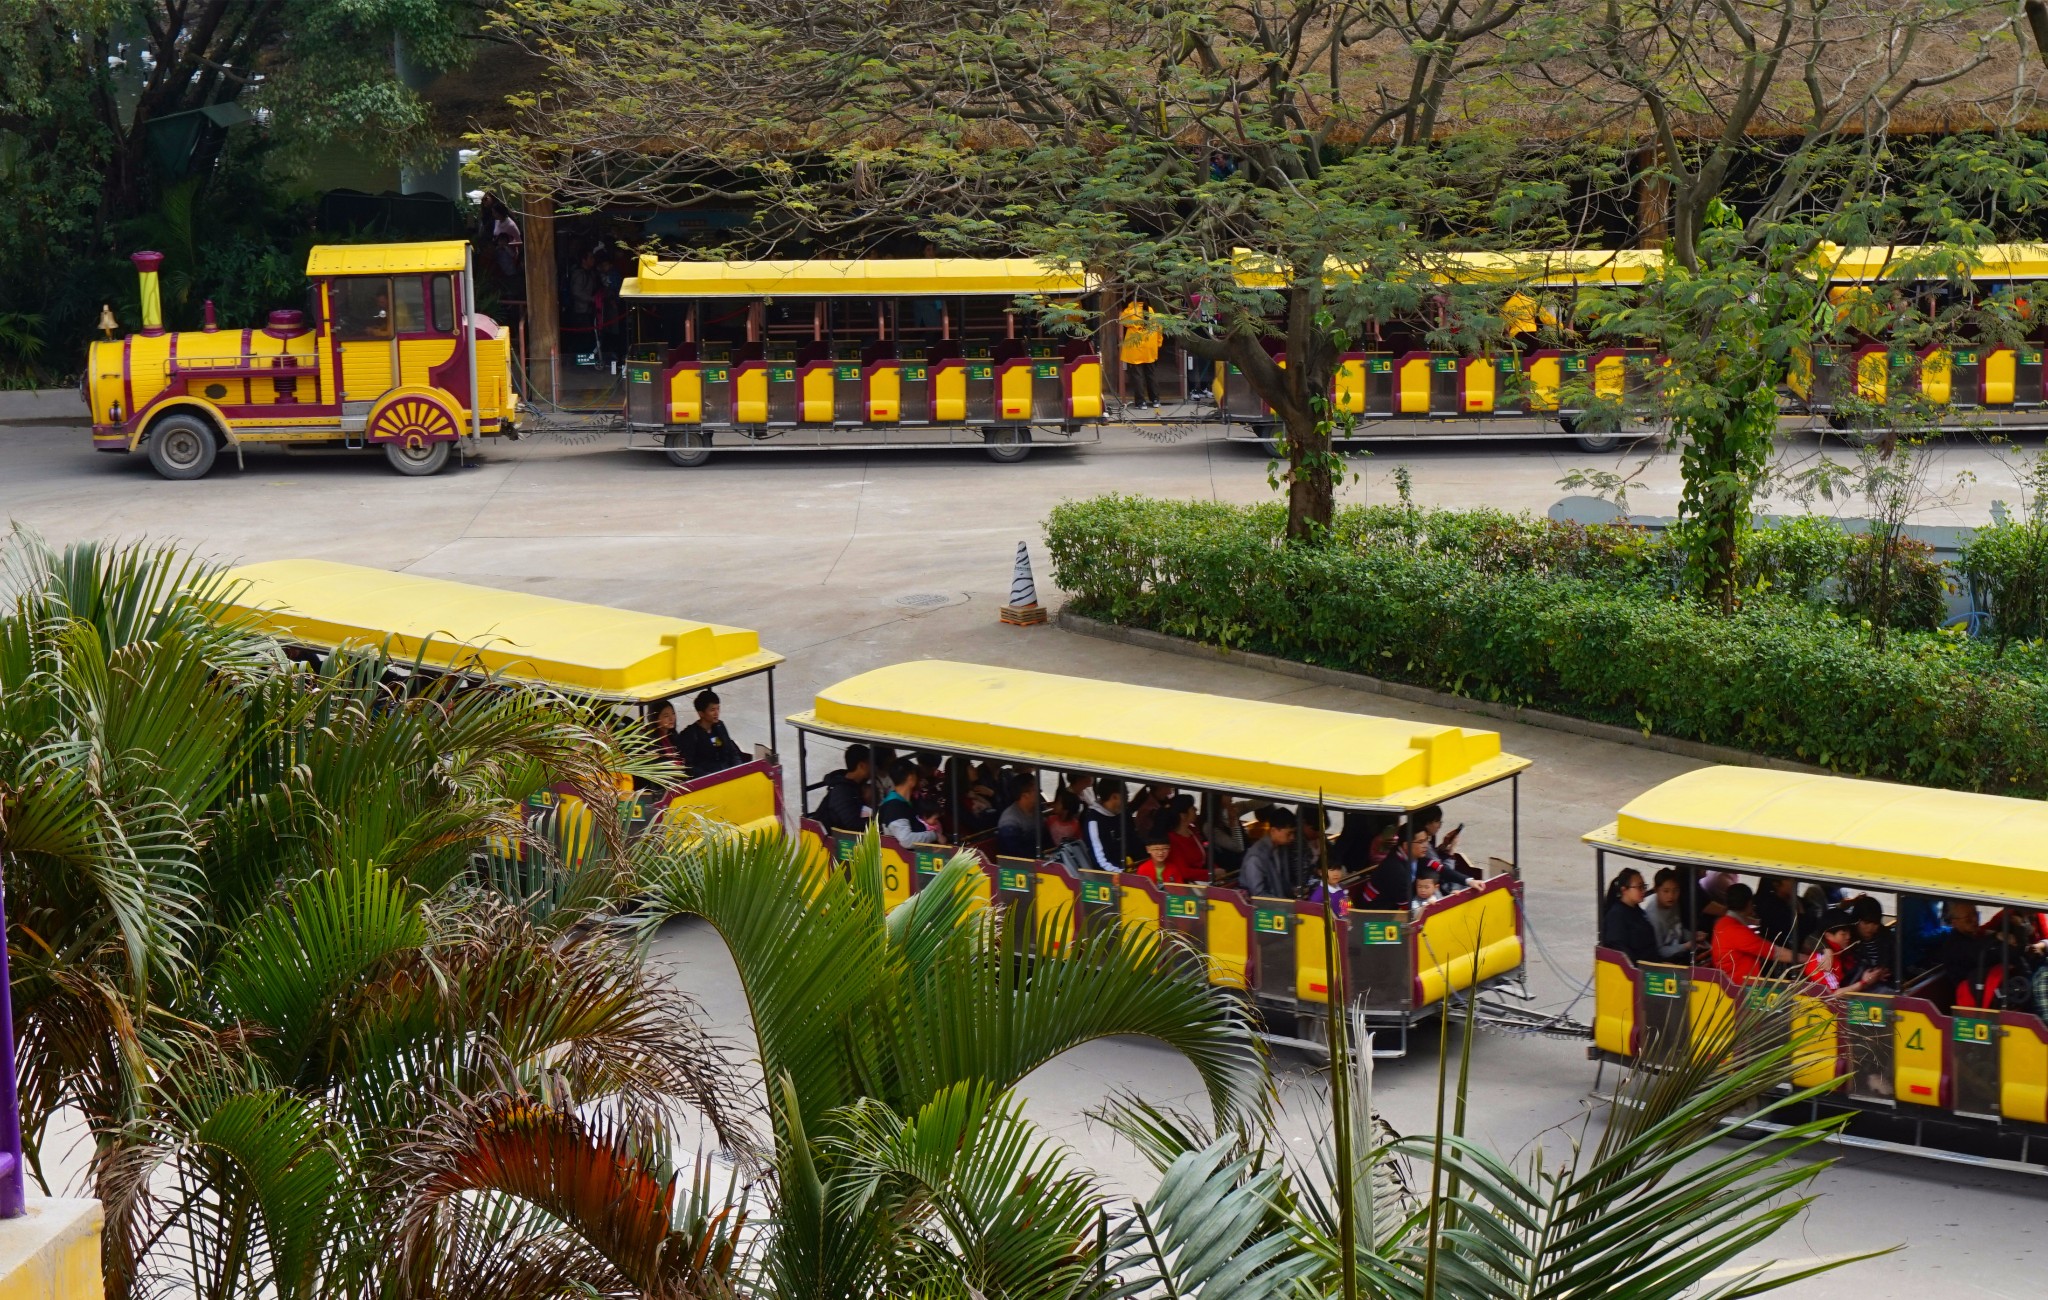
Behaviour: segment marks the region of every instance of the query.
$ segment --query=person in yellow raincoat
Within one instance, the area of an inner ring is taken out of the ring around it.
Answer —
[[[1120,350],[1128,381],[1128,393],[1135,408],[1157,408],[1158,399],[1151,367],[1159,358],[1163,340],[1162,332],[1152,324],[1150,309],[1133,300],[1125,306],[1121,314],[1122,330]]]

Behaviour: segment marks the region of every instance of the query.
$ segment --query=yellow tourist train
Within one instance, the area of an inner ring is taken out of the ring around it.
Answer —
[[[730,262],[663,261],[649,254],[624,284],[620,299],[636,309],[639,330],[665,340],[638,344],[628,358],[626,412],[630,445],[662,450],[676,466],[700,466],[716,451],[978,447],[1000,463],[1023,460],[1035,449],[1092,443],[1104,412],[1100,355],[1086,323],[1097,296],[1091,279],[1021,259],[932,259]],[[1018,300],[1049,300],[1071,312],[1076,328],[1064,334],[1048,328],[1045,313]]]
[[[636,338],[626,364],[622,414],[629,447],[661,451],[677,466],[699,466],[719,451],[977,447],[999,462],[1097,441],[1102,423],[1221,423],[1231,438],[1271,441],[1276,418],[1233,365],[1197,365],[1169,340],[1138,368],[1153,392],[1141,406],[1127,392],[1118,299],[1090,276],[1029,260],[947,258],[732,262],[669,261],[647,254],[620,289]],[[221,451],[257,444],[380,449],[402,474],[436,473],[456,450],[519,431],[511,332],[474,311],[469,245],[455,242],[315,247],[308,260],[309,309],[273,312],[261,329],[200,329],[167,333],[160,322],[157,253],[135,254],[142,277],[143,330],[92,345],[82,385],[97,450],[142,453],[168,478],[201,478]],[[1429,347],[1425,322],[1391,321],[1340,359],[1332,391],[1340,439],[1570,437],[1591,452],[1658,430],[1649,396],[1655,351],[1641,346],[1573,346],[1582,290],[1627,291],[1660,265],[1656,249],[1448,255],[1441,277],[1502,285],[1505,340],[1470,354]],[[2048,245],[1996,245],[1979,249],[1967,293],[2010,295],[2028,337],[1897,350],[1882,325],[1801,357],[1784,378],[1782,416],[1840,428],[1884,420],[1884,403],[1911,394],[1941,427],[2048,428],[2048,313],[2031,312],[2024,287],[2048,279]],[[1828,276],[1838,321],[1849,322],[1865,286],[1901,277],[1917,249],[1826,248],[1815,274]],[[1930,302],[1959,292],[1946,282],[1922,285]],[[1248,262],[1240,278],[1255,287],[1263,275]]]
[[[141,279],[142,330],[91,345],[82,384],[95,450],[119,454],[142,451],[165,479],[197,479],[210,471],[220,451],[256,444],[381,450],[400,474],[433,475],[447,464],[454,449],[514,431],[519,407],[512,390],[510,332],[475,311],[470,246],[463,241],[314,247],[308,259],[309,309],[273,311],[262,328],[217,329],[209,301],[203,330],[166,332],[162,324],[158,252],[133,254]]]
[[[2024,981],[2024,951],[2048,916],[2048,806],[2040,801],[1748,767],[1709,767],[1664,782],[1620,808],[1616,821],[1583,837],[1594,847],[1598,895],[1604,901],[1615,858],[1676,871],[1687,927],[1704,927],[1709,901],[1702,873],[1743,874],[1880,898],[1888,925],[1871,940],[1891,978],[1867,988],[1826,989],[1796,970],[1738,981],[1706,961],[1638,961],[1605,945],[1594,953],[1595,1059],[1631,1062],[1665,1050],[1724,1052],[1738,1006],[1793,1001],[1789,1031],[1799,1036],[1797,1087],[1827,1088],[1811,1109],[1853,1113],[1843,1143],[2048,1174],[2048,1027],[2040,1011],[2009,1010],[1995,989],[2009,977]],[[1980,904],[2028,930],[2017,951],[2002,956],[1996,939],[1983,948],[1983,980],[1958,982],[1953,968],[1914,949],[1916,912],[1938,900],[1977,919]]]
[[[1335,987],[1372,1028],[1376,1055],[1401,1056],[1415,1028],[1478,999],[1477,1015],[1513,1032],[1586,1033],[1596,1060],[1654,1067],[1665,1052],[1722,1052],[1738,1006],[1792,1005],[1779,1030],[1797,1034],[1795,1087],[1823,1089],[1812,1109],[1853,1112],[1844,1143],[2048,1174],[2048,1028],[2039,1008],[2011,1010],[1987,974],[1966,993],[1943,963],[1913,956],[1906,927],[1917,905],[1990,906],[2048,941],[2048,809],[2037,801],[1757,768],[1708,767],[1665,782],[1622,806],[1615,821],[1591,833],[1599,898],[1627,861],[1674,872],[1687,930],[1704,922],[1713,883],[1748,874],[1879,901],[1890,927],[1878,941],[1896,984],[1828,989],[1798,970],[1764,967],[1738,978],[1703,959],[1643,960],[1603,943],[1594,946],[1591,1026],[1506,1006],[1526,996],[1527,927],[1520,859],[1520,778],[1530,761],[1502,751],[1496,732],[949,661],[895,663],[826,686],[796,715],[798,787],[787,792],[776,738],[773,673],[782,660],[747,630],[325,561],[279,560],[241,566],[217,617],[269,632],[302,658],[350,647],[383,650],[397,677],[458,675],[480,687],[524,682],[611,707],[629,721],[704,687],[758,677],[767,683],[765,736],[752,761],[662,791],[621,789],[617,809],[596,811],[564,788],[535,795],[528,818],[572,856],[596,842],[595,817],[616,815],[630,832],[698,815],[750,832],[783,827],[812,845],[818,867],[850,859],[858,837],[803,817],[815,744],[824,739],[911,754],[992,762],[1066,783],[1073,772],[1264,804],[1335,810],[1373,826],[1448,802],[1484,814],[1464,799],[1491,788],[1507,794],[1505,810],[1484,823],[1506,849],[1468,886],[1413,908],[1325,905],[1084,865],[1040,840],[1015,855],[975,833],[957,843],[881,841],[884,898],[892,907],[913,897],[961,850],[980,855],[973,886],[1032,960],[1059,960],[1076,937],[1119,925],[1170,935],[1214,985],[1247,998],[1268,1041],[1319,1049]]]

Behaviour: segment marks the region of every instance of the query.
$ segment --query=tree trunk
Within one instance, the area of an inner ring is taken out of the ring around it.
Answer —
[[[1297,410],[1286,419],[1289,456],[1287,537],[1289,541],[1319,541],[1327,537],[1334,520],[1334,478],[1331,468],[1331,433],[1309,410]]]
[[[549,401],[555,401],[555,357],[560,345],[560,317],[554,237],[554,203],[551,195],[531,195],[523,205],[524,274],[526,294],[525,325],[529,393],[546,393]]]

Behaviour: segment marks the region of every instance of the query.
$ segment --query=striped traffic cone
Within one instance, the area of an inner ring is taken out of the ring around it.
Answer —
[[[1047,622],[1047,611],[1038,603],[1026,542],[1020,541],[1017,549],[1009,600],[999,613],[1003,623],[1019,626],[1028,626]]]

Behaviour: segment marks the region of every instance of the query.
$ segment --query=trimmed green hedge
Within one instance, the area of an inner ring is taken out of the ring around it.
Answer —
[[[1491,512],[1418,512],[1385,507],[1345,510],[1328,547],[1287,546],[1279,510],[1113,496],[1059,505],[1046,525],[1054,577],[1083,615],[1201,641],[1699,740],[1827,765],[1841,771],[1925,784],[2040,796],[2048,791],[2048,684],[2000,663],[1952,633],[1895,634],[1885,650],[1874,649],[1859,625],[1800,601],[1760,594],[1731,618],[1674,595],[1659,548],[1634,529],[1572,527]]]

